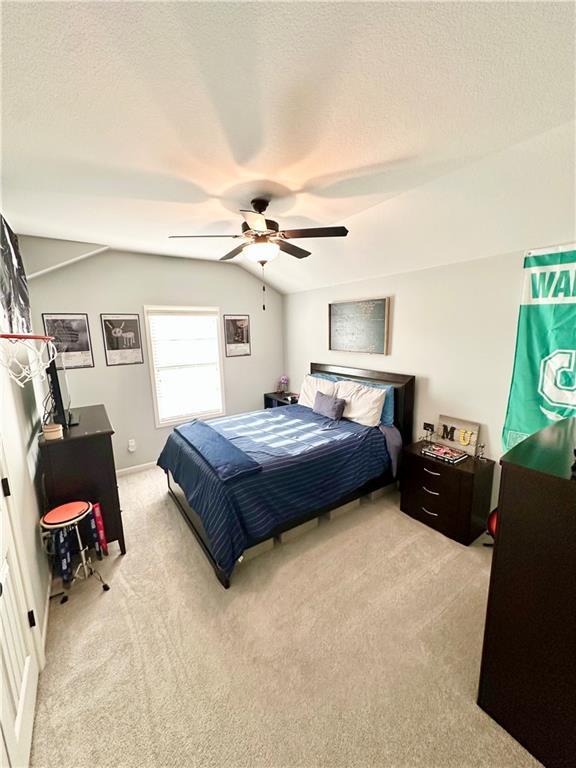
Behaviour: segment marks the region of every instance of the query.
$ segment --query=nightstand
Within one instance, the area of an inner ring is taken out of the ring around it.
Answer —
[[[293,404],[298,401],[294,399],[294,403],[290,401],[289,397],[297,398],[297,394],[288,392],[286,393],[276,392],[264,393],[264,408],[270,408]]]
[[[421,454],[422,441],[406,447],[403,452],[400,474],[401,510],[407,514],[450,538],[468,546],[485,530],[487,518],[490,512],[494,464],[493,460],[469,457],[458,464],[449,464]]]

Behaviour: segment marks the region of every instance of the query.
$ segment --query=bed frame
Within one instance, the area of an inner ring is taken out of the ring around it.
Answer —
[[[404,446],[410,444],[412,439],[415,383],[415,376],[317,363],[310,363],[310,373],[321,373],[332,374],[354,380],[372,380],[395,386],[395,413],[394,422],[401,434]],[[184,493],[168,471],[168,490],[187,523],[223,587],[227,589],[230,585],[230,579],[219,567],[211,551],[209,540],[199,516],[189,505]],[[386,472],[379,477],[372,480],[331,504],[284,523],[273,530],[271,534],[261,541],[265,541],[359,498],[395,482],[390,472]],[[253,546],[262,542],[254,541]]]

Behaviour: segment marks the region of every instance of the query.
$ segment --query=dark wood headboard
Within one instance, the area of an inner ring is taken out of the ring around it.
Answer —
[[[358,379],[373,380],[394,386],[395,391],[394,408],[394,422],[401,434],[405,445],[413,443],[413,421],[414,407],[415,377],[411,375],[353,368],[328,364],[310,363],[310,373],[321,373],[330,374],[353,380]]]

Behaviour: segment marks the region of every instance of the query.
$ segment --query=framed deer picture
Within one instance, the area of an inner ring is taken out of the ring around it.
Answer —
[[[138,364],[143,363],[142,341],[139,314],[101,314],[101,321],[107,366]]]

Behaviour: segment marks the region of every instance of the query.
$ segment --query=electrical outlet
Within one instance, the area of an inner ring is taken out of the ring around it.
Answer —
[[[423,429],[428,432],[434,432],[434,424],[428,422],[424,422],[423,425]]]
[[[129,439],[128,442],[128,452],[133,453],[136,451],[136,441],[133,439]]]

